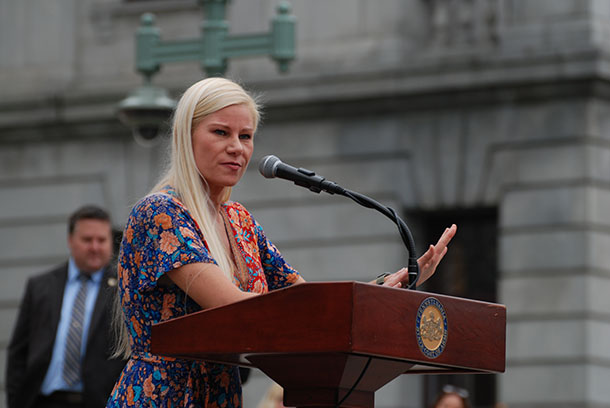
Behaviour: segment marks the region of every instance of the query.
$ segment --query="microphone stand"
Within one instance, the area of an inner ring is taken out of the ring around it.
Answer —
[[[334,189],[333,193],[347,197],[353,200],[364,207],[374,209],[378,211],[393,221],[397,226],[401,237],[409,253],[408,268],[409,283],[406,289],[410,289],[415,288],[420,275],[420,271],[415,253],[415,244],[411,232],[404,221],[399,217],[395,210],[389,207],[385,206],[369,197],[359,193],[334,185],[340,188]]]
[[[268,155],[263,158],[259,165],[259,170],[264,177],[269,178],[273,178],[277,177],[292,181],[296,185],[307,188],[311,191],[319,194],[322,191],[332,194],[341,195],[350,198],[359,204],[365,207],[377,210],[393,221],[397,226],[402,239],[409,252],[408,269],[409,282],[406,289],[415,288],[420,275],[419,267],[415,255],[415,244],[411,233],[408,227],[392,208],[387,207],[364,195],[344,188],[331,181],[327,180],[310,170],[302,168],[295,168],[289,165],[285,164],[277,157],[272,155]]]

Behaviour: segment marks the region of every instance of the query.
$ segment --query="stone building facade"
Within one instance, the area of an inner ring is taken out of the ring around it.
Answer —
[[[381,271],[397,270],[407,258],[394,227],[379,215],[341,198],[314,194],[283,181],[262,179],[254,165],[260,157],[271,153],[296,166],[310,168],[345,187],[364,193],[403,212],[420,249],[441,232],[431,220],[463,220],[467,226],[454,254],[428,288],[445,287],[448,293],[491,298],[508,306],[507,371],[487,382],[493,396],[476,406],[489,406],[495,400],[513,408],[610,407],[610,189],[610,98],[608,54],[610,50],[610,3],[605,0],[292,0],[293,12],[298,19],[297,58],[287,75],[279,75],[274,64],[266,58],[231,61],[228,75],[261,95],[266,106],[252,165],[233,197],[246,204],[287,258],[309,280],[368,280]],[[152,149],[139,146],[116,118],[115,105],[142,81],[134,71],[133,37],[141,12],[154,11],[164,39],[197,37],[201,15],[196,0],[0,0],[0,323],[0,364],[4,365],[6,348],[26,279],[66,259],[65,219],[80,204],[94,202],[109,208],[120,231],[131,205],[151,187],[165,162],[166,139]],[[422,407],[429,401],[438,381],[424,377],[402,376],[377,393],[377,407]],[[266,31],[276,3],[270,0],[235,0],[230,3],[228,18],[232,33]],[[203,75],[197,63],[166,64],[154,81],[176,95]],[[257,372],[245,388],[246,407],[255,406],[269,381]],[[491,291],[480,296],[472,289],[489,280]],[[461,279],[469,283],[457,289],[445,284]],[[475,397],[487,391],[473,379]]]

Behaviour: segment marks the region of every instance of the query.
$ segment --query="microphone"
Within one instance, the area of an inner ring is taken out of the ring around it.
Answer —
[[[259,172],[266,178],[280,178],[294,182],[294,184],[307,188],[311,191],[317,193],[324,191],[330,194],[343,194],[345,190],[332,181],[329,181],[310,170],[302,168],[296,168],[284,163],[277,157],[273,155],[267,155],[260,160],[259,165]]]
[[[408,269],[410,278],[407,290],[415,287],[420,275],[419,268],[415,254],[415,245],[412,234],[406,224],[391,207],[387,207],[364,195],[341,187],[335,183],[315,174],[313,171],[302,168],[296,168],[284,163],[277,157],[273,155],[267,155],[260,160],[259,165],[259,171],[266,178],[280,178],[292,181],[297,185],[307,188],[313,192],[319,193],[324,191],[330,194],[336,194],[347,197],[353,200],[364,207],[374,209],[380,212],[393,221],[397,226],[403,241],[406,246],[409,253]]]

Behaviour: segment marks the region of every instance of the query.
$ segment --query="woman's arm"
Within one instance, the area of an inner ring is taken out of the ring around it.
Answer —
[[[231,282],[217,265],[206,263],[194,263],[185,265],[167,272],[167,276],[191,298],[204,309],[222,306],[235,302],[253,297],[260,294],[252,292],[245,292],[241,290]],[[298,284],[306,281],[300,276],[294,284]]]
[[[191,298],[204,309],[222,306],[258,295],[258,293],[248,292],[244,292],[234,285],[216,264],[206,263],[192,263],[180,267],[167,272],[167,276]]]
[[[258,293],[246,292],[241,290],[231,282],[217,265],[209,263],[191,263],[167,272],[168,277],[189,296],[204,309],[221,306],[258,295]],[[455,224],[445,230],[436,245],[430,245],[429,249],[418,259],[420,274],[417,284],[419,286],[433,275],[438,265],[447,252],[447,246],[457,231],[457,227]],[[404,268],[386,277],[382,285],[399,288],[407,285],[408,279],[408,269]],[[293,284],[300,284],[306,281],[300,276]]]
[[[204,309],[221,306],[258,295],[257,293],[247,292],[242,291],[230,281],[217,265],[208,263],[191,263],[167,272],[168,277],[189,296]],[[417,284],[419,286],[433,275],[438,265],[447,252],[447,246],[458,230],[455,224],[445,230],[436,245],[430,245],[429,249],[418,259],[420,274]],[[382,285],[399,288],[407,285],[408,279],[408,269],[404,268],[386,277]],[[300,284],[306,281],[300,276],[293,284]]]

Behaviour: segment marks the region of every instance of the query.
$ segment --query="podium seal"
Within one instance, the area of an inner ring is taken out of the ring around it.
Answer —
[[[436,358],[441,355],[445,347],[447,339],[447,317],[443,306],[436,298],[428,297],[421,303],[417,313],[416,322],[416,335],[418,344],[420,349],[425,356],[431,359]]]

